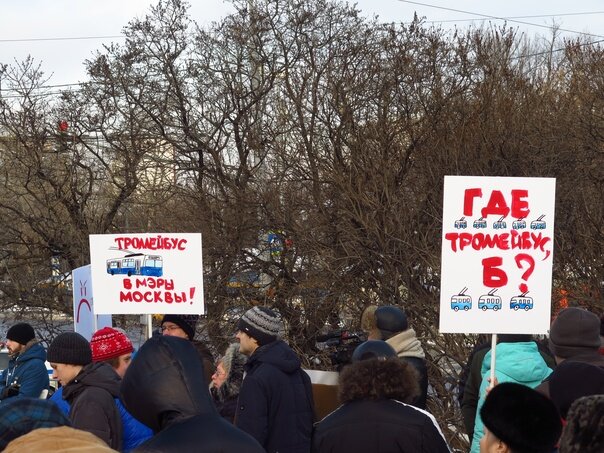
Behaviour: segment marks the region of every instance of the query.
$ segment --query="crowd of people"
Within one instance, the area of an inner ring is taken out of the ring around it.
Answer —
[[[425,352],[403,309],[395,306],[367,307],[361,323],[369,338],[355,349],[350,363],[341,370],[338,383],[339,408],[317,421],[312,382],[301,366],[301,360],[285,340],[284,324],[279,314],[267,306],[253,306],[238,321],[236,339],[216,361],[205,343],[195,339],[198,316],[170,314],[163,316],[160,335],[150,338],[136,352],[125,332],[108,326],[94,333],[89,341],[77,332],[64,332],[55,337],[46,350],[36,339],[33,327],[25,322],[13,325],[6,334],[10,360],[0,377],[0,452],[188,452],[311,453],[401,452],[438,453],[451,451],[441,426],[430,412],[428,376]],[[470,354],[460,389],[460,404],[471,452],[490,453],[592,453],[604,451],[604,363],[601,318],[586,310],[573,307],[561,311],[551,325],[547,346],[526,335],[500,335],[496,350],[495,380],[491,382],[491,344],[478,345]],[[48,398],[47,360],[60,387]]]

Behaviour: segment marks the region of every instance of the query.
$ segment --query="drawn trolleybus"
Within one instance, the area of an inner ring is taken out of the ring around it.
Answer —
[[[157,255],[150,255],[142,253],[132,253],[120,258],[109,259],[106,261],[107,273],[113,275],[122,275],[124,274],[128,276],[137,275],[161,277],[163,273],[163,261],[161,256]]]
[[[545,229],[546,227],[546,222],[542,220],[545,216],[546,215],[541,215],[535,220],[531,222],[530,227],[532,229],[536,230],[541,229]]]
[[[512,228],[516,230],[523,229],[527,228],[526,227],[526,220],[525,222],[524,218],[519,218],[512,223]]]
[[[478,303],[478,308],[484,311],[491,309],[497,311],[502,308],[502,300],[500,296],[493,294],[497,291],[496,287],[495,289],[491,290],[488,294],[480,296]]]
[[[480,229],[487,228],[487,220],[482,217],[473,222],[473,227],[477,229]]]
[[[494,222],[493,227],[495,229],[504,229],[508,226],[507,225],[504,219],[505,219],[505,216],[502,216],[498,221]]]
[[[460,293],[451,297],[451,309],[457,312],[457,311],[462,310],[467,311],[472,308],[472,300],[470,296],[465,294],[468,288],[466,286]]]
[[[458,220],[455,221],[454,226],[457,229],[463,229],[467,228],[467,222],[464,216]]]
[[[533,298],[526,296],[527,292],[525,292],[518,296],[514,296],[510,301],[510,309],[517,311],[521,309],[528,311],[533,308]]]

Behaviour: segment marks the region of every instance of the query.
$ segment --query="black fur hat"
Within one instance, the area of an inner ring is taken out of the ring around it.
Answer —
[[[514,383],[502,383],[494,387],[489,393],[481,409],[480,413],[484,426],[511,449],[518,452],[549,453],[553,450],[560,437],[562,426],[560,416],[554,404],[550,399],[538,392],[526,386]]]
[[[376,323],[376,327],[380,330],[383,340],[386,340],[399,333],[408,329],[408,322],[407,317],[404,311],[398,307],[394,306],[383,306],[376,309],[374,314]]]

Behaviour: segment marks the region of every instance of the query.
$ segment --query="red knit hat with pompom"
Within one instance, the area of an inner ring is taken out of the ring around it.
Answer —
[[[115,329],[109,327],[105,327],[95,332],[91,339],[90,344],[92,352],[92,358],[93,362],[99,362],[108,360],[129,353],[133,352],[134,348],[131,342],[125,334]]]

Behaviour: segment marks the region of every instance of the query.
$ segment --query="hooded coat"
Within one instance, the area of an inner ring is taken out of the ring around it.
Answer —
[[[48,389],[49,383],[48,372],[45,365],[46,357],[46,350],[34,339],[27,343],[24,349],[21,353],[10,359],[7,369],[4,370],[0,376],[0,400],[5,390],[14,383],[20,385],[18,396],[22,396],[38,398],[44,389]]]
[[[227,348],[225,355],[221,359],[222,365],[226,373],[226,378],[222,385],[216,389],[211,383],[210,388],[211,394],[216,407],[220,415],[232,423],[234,423],[238,397],[243,379],[244,371],[244,366],[248,358],[239,352],[239,344],[235,343]]]
[[[127,409],[134,417],[154,431],[155,435],[133,451],[140,453],[181,453],[199,451],[206,453],[261,453],[265,450],[250,436],[236,428],[217,413],[204,380],[202,363],[193,345],[185,339],[167,336],[161,336],[150,339],[143,344],[122,380],[121,399]]]
[[[114,399],[119,396],[120,380],[118,376],[108,363],[92,363],[85,366],[75,378],[64,387],[63,397],[70,405],[70,411],[69,415],[73,427],[92,433],[104,441],[113,449],[120,450],[122,442],[122,424],[119,412]]]
[[[300,360],[290,347],[280,339],[257,348],[249,358],[245,366],[246,373],[239,395],[235,424],[258,440],[269,453],[309,453],[311,445],[312,429],[314,418],[314,408],[311,382],[307,373],[302,370]]]
[[[496,347],[496,357],[495,376],[499,383],[512,382],[535,388],[545,379],[549,376],[552,371],[547,365],[539,351],[537,345],[533,340],[529,342],[499,343]],[[491,358],[491,350],[485,356],[481,369],[482,381],[479,392],[480,398],[478,403],[471,449],[471,453],[478,453],[480,449],[479,443],[484,433],[484,426],[479,413],[486,397],[486,390],[489,384],[487,380],[490,374]]]

